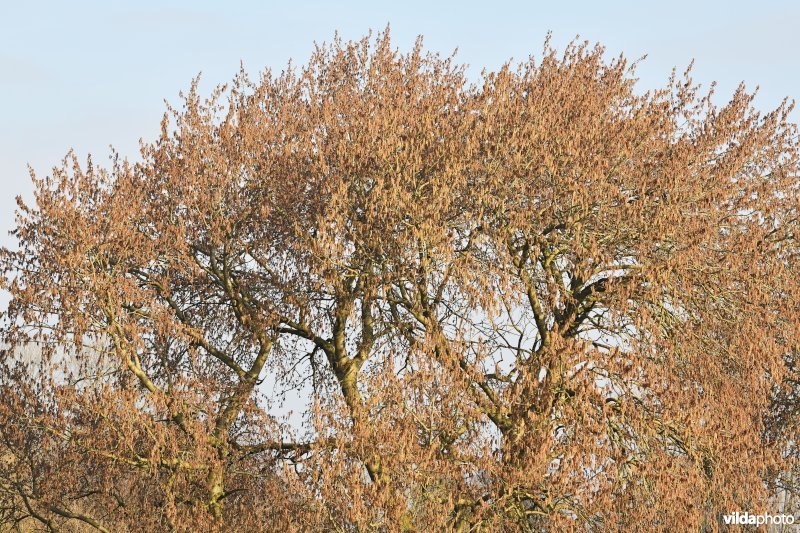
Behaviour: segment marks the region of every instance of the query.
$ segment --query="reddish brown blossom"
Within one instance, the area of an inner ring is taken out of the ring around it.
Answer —
[[[795,490],[796,403],[794,366],[798,348],[798,140],[788,104],[761,115],[743,87],[720,107],[685,74],[646,94],[636,88],[632,66],[622,58],[608,60],[602,48],[573,43],[561,55],[547,45],[540,58],[486,73],[473,85],[455,60],[424,53],[420,43],[409,53],[397,52],[386,35],[319,47],[305,67],[250,80],[244,73],[203,100],[194,84],[179,108],[167,110],[159,139],[142,147],[140,163],[82,164],[71,154],[45,178],[34,177],[36,204],[19,206],[18,251],[3,251],[1,267],[12,298],[4,333],[11,350],[35,341],[45,356],[32,373],[6,357],[0,405],[0,525],[48,528],[126,530],[565,530],[717,530],[723,513],[772,511]],[[300,397],[304,426],[286,426],[267,400],[282,389]],[[67,357],[69,372],[56,371],[54,360]]]

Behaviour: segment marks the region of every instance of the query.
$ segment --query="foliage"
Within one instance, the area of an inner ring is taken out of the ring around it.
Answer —
[[[642,93],[625,58],[607,59],[602,48],[573,43],[560,55],[546,43],[542,57],[486,73],[473,85],[453,58],[391,48],[388,32],[358,41],[319,46],[306,66],[250,80],[244,72],[203,100],[194,84],[180,107],[167,109],[158,140],[142,146],[140,163],[113,158],[108,168],[79,164],[72,153],[46,178],[35,177],[36,205],[20,204],[16,250],[4,250],[0,268],[12,297],[3,337],[11,348],[0,381],[0,523],[53,529],[164,530],[562,530],[719,529],[722,512],[773,510],[774,499],[792,489],[796,436],[794,358],[798,352],[798,141],[789,103],[762,116],[743,87],[721,108],[688,77],[672,75],[664,88]],[[276,390],[303,397],[303,427],[288,426],[274,411]],[[37,341],[45,354],[36,374],[14,363],[12,348]],[[72,372],[57,371],[52,358],[68,353]]]

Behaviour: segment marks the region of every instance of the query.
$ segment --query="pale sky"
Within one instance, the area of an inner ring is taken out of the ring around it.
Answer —
[[[75,1],[49,2],[0,0],[0,199],[0,246],[10,246],[15,195],[32,196],[27,164],[43,175],[73,147],[82,159],[91,151],[97,164],[106,162],[110,144],[124,155],[136,157],[139,137],[149,141],[157,134],[165,99],[174,102],[196,74],[203,71],[202,91],[232,78],[242,61],[251,74],[269,67],[280,72],[289,59],[304,63],[315,42],[330,40],[337,29],[346,38],[359,38],[370,29],[381,30],[390,22],[395,45],[409,50],[418,34],[424,35],[426,48],[448,54],[458,47],[458,60],[471,65],[474,74],[484,67],[495,68],[510,58],[522,60],[541,51],[546,32],[553,31],[553,43],[560,49],[575,36],[607,45],[609,54],[625,53],[630,59],[649,54],[639,69],[641,89],[663,85],[674,66],[681,71],[695,57],[695,79],[704,83],[718,80],[718,101],[728,98],[740,81],[762,88],[756,106],[768,111],[786,97],[800,97],[800,44],[800,2],[605,1],[565,2],[468,2],[401,1],[385,2],[285,2],[129,1]]]

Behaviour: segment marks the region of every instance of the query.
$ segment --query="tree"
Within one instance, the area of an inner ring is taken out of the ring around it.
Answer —
[[[244,72],[203,101],[194,83],[179,108],[168,108],[158,140],[142,146],[139,163],[114,156],[106,169],[70,156],[46,178],[35,177],[36,205],[20,204],[16,251],[4,250],[1,267],[12,298],[4,332],[10,346],[37,341],[46,355],[69,347],[85,368],[79,379],[46,372],[38,379],[8,363],[2,381],[0,523],[36,522],[47,528],[275,530],[550,529],[719,529],[723,512],[771,510],[794,468],[793,360],[798,352],[798,140],[789,102],[762,116],[743,86],[720,108],[685,74],[646,94],[636,90],[633,63],[605,57],[603,47],[573,43],[560,55],[546,43],[542,57],[486,73],[473,85],[453,58],[391,48],[388,33],[318,47],[306,67],[250,80]],[[299,390],[307,402],[303,428],[291,428],[275,416],[267,397],[274,390]]]

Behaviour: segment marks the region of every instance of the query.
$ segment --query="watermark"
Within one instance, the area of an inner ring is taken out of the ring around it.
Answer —
[[[751,514],[748,512],[736,512],[722,516],[724,524],[729,525],[789,525],[794,524],[795,520],[794,515],[788,514],[778,514],[774,515],[766,514]]]

